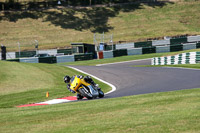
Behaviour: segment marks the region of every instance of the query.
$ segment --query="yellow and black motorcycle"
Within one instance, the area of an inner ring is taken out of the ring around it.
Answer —
[[[100,89],[102,88],[99,88],[98,84],[95,84],[91,77],[87,76],[86,77],[79,75],[75,75],[70,78],[69,76],[65,76],[64,79],[65,83],[69,84],[68,85],[68,89],[72,92],[76,92],[77,94],[77,99],[79,100],[83,98],[84,97],[86,97],[88,99],[93,99],[98,98],[96,97],[103,98],[104,96],[104,92]]]

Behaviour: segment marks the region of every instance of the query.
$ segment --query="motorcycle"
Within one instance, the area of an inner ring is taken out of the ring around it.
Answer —
[[[81,76],[76,76],[78,75],[71,77],[70,89],[74,91],[80,95],[81,95],[81,98],[78,98],[78,100],[84,98],[82,97],[86,97],[88,99],[93,99],[98,98],[96,97],[103,98],[104,96],[104,92],[100,89],[102,88],[99,88],[98,84],[95,84],[93,80],[88,76],[85,77]]]

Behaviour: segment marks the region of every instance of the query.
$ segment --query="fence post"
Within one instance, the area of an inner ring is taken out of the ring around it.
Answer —
[[[19,53],[19,59],[20,57],[20,53],[21,55],[20,50],[20,43],[18,41],[17,45],[18,43]]]
[[[6,46],[1,45],[1,53],[2,55],[1,56],[2,60],[6,60]]]

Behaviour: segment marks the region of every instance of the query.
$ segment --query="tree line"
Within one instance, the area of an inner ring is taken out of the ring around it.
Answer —
[[[0,10],[32,10],[46,8],[54,7],[59,6],[87,6],[103,4],[115,4],[120,3],[137,2],[143,1],[149,2],[156,1],[154,0],[22,0],[3,0],[5,1],[0,0]]]

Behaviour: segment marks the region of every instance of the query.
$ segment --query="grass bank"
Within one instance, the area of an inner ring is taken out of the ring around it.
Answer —
[[[87,102],[75,102],[71,103],[54,105],[46,106],[30,107],[22,108],[8,108],[6,109],[0,108],[0,130],[6,132],[42,132],[93,132],[100,133],[105,132],[109,133],[114,132],[118,133],[125,132],[172,132],[182,133],[183,132],[199,132],[200,130],[199,124],[200,120],[199,104],[200,96],[200,89],[191,89],[189,90],[185,90],[170,92],[158,93],[125,97],[119,98],[85,101]]]
[[[20,63],[12,62],[0,61],[0,108],[5,108],[12,107],[18,105],[30,103],[40,102],[44,100],[63,97],[68,96],[73,94],[68,91],[66,87],[66,85],[63,80],[64,75],[77,75],[82,74],[66,67],[49,64],[42,64],[36,63],[38,64],[26,63]],[[100,86],[103,90],[105,92],[109,91],[110,87],[107,85],[95,80]],[[46,92],[49,92],[49,98],[46,98]]]
[[[77,8],[62,8],[50,9],[39,11],[28,11],[0,12],[0,39],[2,44],[6,45],[9,51],[18,50],[18,46],[17,42],[20,42],[21,50],[30,49],[34,49],[35,40],[39,40],[39,49],[62,48],[70,45],[71,42],[78,42],[93,43],[93,39],[94,33],[114,34],[114,42],[123,41],[140,41],[145,40],[148,38],[160,38],[164,36],[173,36],[187,34],[189,35],[200,34],[199,23],[200,1],[189,1],[187,2],[168,2],[160,4],[150,3],[144,4],[142,3],[111,7]]]

